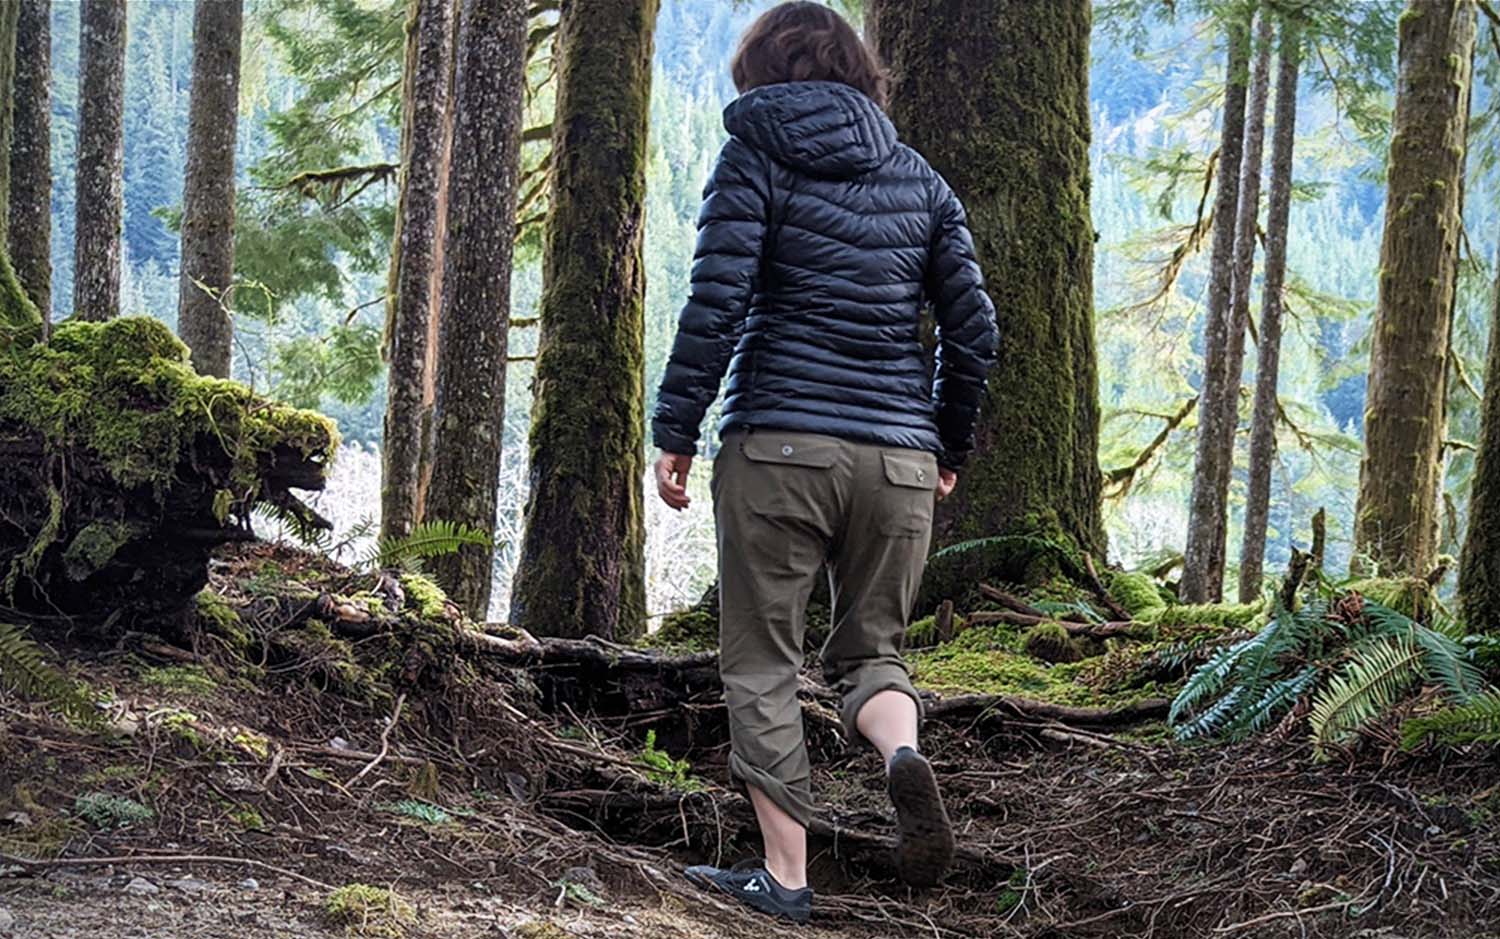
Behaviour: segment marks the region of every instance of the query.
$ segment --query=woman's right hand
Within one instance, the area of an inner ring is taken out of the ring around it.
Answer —
[[[691,502],[686,490],[686,483],[693,460],[693,455],[662,453],[658,458],[655,465],[655,474],[660,498],[671,508],[681,510],[688,508]]]

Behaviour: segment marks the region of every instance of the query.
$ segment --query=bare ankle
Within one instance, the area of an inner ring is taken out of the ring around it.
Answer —
[[[807,886],[805,869],[797,868],[768,858],[766,862],[766,868],[773,878],[784,888],[790,890],[798,890]]]

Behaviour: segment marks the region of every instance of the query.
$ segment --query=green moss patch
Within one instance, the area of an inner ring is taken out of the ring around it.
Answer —
[[[710,651],[718,649],[719,633],[719,619],[712,613],[698,608],[667,614],[659,628],[641,639],[639,644],[646,647],[666,649],[689,652]]]
[[[190,366],[188,349],[160,321],[147,317],[125,317],[102,322],[72,321],[59,325],[49,343],[28,348],[18,355],[0,358],[0,421],[34,429],[55,448],[79,448],[94,453],[118,483],[126,487],[151,486],[160,497],[175,479],[180,466],[193,463],[198,446],[218,447],[230,459],[230,499],[243,503],[256,495],[258,471],[278,448],[284,448],[307,460],[327,466],[338,445],[338,435],[331,421],[321,415],[268,402],[237,382],[199,376]],[[94,539],[90,550],[97,553],[109,540]]]
[[[343,926],[349,935],[387,939],[402,939],[417,922],[416,909],[407,901],[391,890],[359,883],[354,883],[335,889],[324,902],[324,913],[333,924]]]
[[[208,693],[213,691],[219,686],[201,667],[193,665],[157,667],[145,669],[140,676],[142,682],[151,687],[167,693],[183,695]]]

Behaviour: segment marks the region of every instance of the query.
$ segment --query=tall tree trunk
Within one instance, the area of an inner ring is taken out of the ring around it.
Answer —
[[[1239,581],[1239,598],[1242,603],[1252,602],[1261,594],[1272,470],[1276,453],[1277,396],[1288,231],[1293,177],[1293,162],[1301,34],[1298,25],[1290,18],[1282,19],[1266,237],[1266,255],[1254,401],[1249,450],[1249,471]]]
[[[527,0],[464,0],[459,26],[454,99],[454,137],[440,324],[433,470],[424,509],[427,517],[466,524],[494,536],[504,427],[510,297],[526,56]],[[485,548],[465,547],[458,554],[433,560],[432,570],[453,600],[479,621],[487,616],[493,576],[493,553]]]
[[[866,22],[875,26],[878,47],[894,73],[891,116],[904,137],[944,175],[965,204],[978,253],[998,313],[1002,342],[977,431],[977,446],[954,495],[939,508],[938,533],[946,542],[1001,533],[1059,536],[1097,554],[1104,548],[1097,455],[1098,423],[1092,280],[1093,231],[1089,206],[1089,147],[1088,64],[1091,6],[1088,0],[1006,0],[971,5],[941,0],[873,0]]]
[[[522,551],[512,599],[512,621],[540,635],[592,634],[624,640],[644,629],[644,537],[643,518],[644,434],[644,276],[642,261],[645,167],[654,28],[660,0],[563,0],[557,43],[560,58],[552,154],[553,180],[544,254],[544,282],[531,437],[530,489]]]
[[[1244,151],[1248,68],[1251,48],[1249,23],[1235,18],[1229,23],[1225,101],[1217,170],[1217,189],[1213,218],[1214,236],[1204,342],[1204,372],[1201,385],[1198,434],[1188,528],[1179,593],[1185,602],[1209,602],[1222,595],[1222,566],[1216,571],[1214,561],[1226,508],[1226,496],[1220,494],[1219,480],[1229,478],[1225,464],[1232,466],[1233,449],[1223,447],[1227,435],[1232,443],[1233,427],[1224,433],[1225,409],[1222,405],[1232,324],[1243,328],[1243,324],[1233,320],[1233,286],[1240,182]]]
[[[1473,0],[1412,0],[1400,21],[1399,64],[1378,294],[1365,413],[1365,441],[1355,519],[1355,557],[1370,559],[1383,574],[1426,574],[1435,560],[1442,445],[1446,421],[1447,367],[1461,228],[1462,193],[1472,63],[1476,34],[1476,6]]]
[[[430,458],[432,404],[435,397],[435,357],[446,217],[445,205],[452,130],[450,107],[453,28],[452,0],[408,0],[406,60],[403,83],[402,167],[397,221],[394,239],[386,345],[389,364],[387,409],[384,422],[381,537],[394,539],[409,534],[422,515],[422,489]]]
[[[85,320],[105,320],[118,315],[120,298],[122,223],[124,77],[126,48],[126,5],[124,0],[83,0],[80,15],[80,62],[73,301],[73,313]]]
[[[9,151],[9,254],[22,287],[46,322],[51,309],[50,208],[51,199],[50,94],[51,67],[50,0],[19,0],[15,53],[13,125]]]
[[[23,288],[10,261],[8,246],[9,203],[11,186],[9,154],[13,143],[12,109],[11,102],[15,84],[17,39],[21,6],[15,3],[0,3],[0,352],[13,346],[32,342],[41,335],[43,327],[41,316]]]
[[[193,24],[193,59],[182,231],[178,334],[190,348],[194,366],[200,373],[227,378],[231,372],[233,325],[228,313],[231,308],[234,248],[235,185],[234,181],[243,11],[243,0],[196,0]]]
[[[1497,267],[1478,448],[1470,502],[1468,527],[1461,554],[1458,586],[1463,620],[1474,630],[1500,634],[1500,252],[1496,252]]]

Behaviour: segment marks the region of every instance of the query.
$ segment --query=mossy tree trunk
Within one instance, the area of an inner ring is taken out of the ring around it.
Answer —
[[[1215,555],[1222,543],[1220,535],[1227,508],[1227,483],[1233,456],[1233,425],[1225,431],[1225,419],[1234,420],[1222,405],[1232,326],[1243,329],[1243,323],[1233,319],[1233,287],[1240,181],[1244,151],[1247,85],[1251,44],[1248,16],[1240,9],[1231,9],[1227,31],[1228,45],[1225,101],[1218,158],[1208,305],[1203,343],[1204,367],[1200,390],[1199,425],[1183,569],[1178,592],[1186,603],[1212,602],[1222,595],[1223,565],[1215,566]],[[1223,493],[1219,486],[1220,479],[1227,481]]]
[[[387,407],[384,420],[381,537],[396,538],[408,535],[422,515],[422,489],[429,468],[432,407],[435,396],[435,358],[446,218],[445,201],[452,128],[450,106],[453,29],[453,0],[408,0],[404,75],[400,189],[393,252],[385,352],[389,363]]]
[[[51,307],[50,210],[51,197],[50,96],[50,0],[18,0],[14,62],[13,124],[9,149],[9,252],[20,285],[46,322]]]
[[[1271,478],[1276,452],[1277,398],[1287,244],[1291,198],[1301,34],[1298,24],[1284,17],[1281,28],[1266,236],[1266,253],[1254,399],[1249,448],[1249,464],[1243,538],[1240,563],[1239,598],[1242,603],[1252,602],[1261,595],[1268,523]]]
[[[1092,6],[1087,0],[960,2],[953,0],[873,0],[866,21],[894,75],[891,116],[904,137],[946,178],[963,201],[999,319],[1001,345],[977,431],[977,446],[954,495],[939,508],[939,540],[951,542],[981,536],[1024,533],[1063,537],[1096,554],[1104,548],[1097,455],[1098,416],[1092,285],[1093,231],[1089,206],[1089,141],[1088,56]]]
[[[42,317],[22,286],[11,263],[8,250],[9,236],[6,230],[9,221],[10,177],[10,160],[4,157],[10,153],[13,135],[11,99],[14,85],[20,6],[15,3],[2,3],[0,7],[0,351],[32,342],[41,334],[43,328]]]
[[[433,469],[424,509],[427,517],[465,524],[494,535],[504,426],[511,279],[526,59],[527,0],[464,0],[458,30],[454,103],[454,132],[440,324]],[[493,576],[492,551],[472,546],[432,562],[433,572],[453,600],[478,621],[487,616]]]
[[[126,5],[124,0],[83,0],[80,16],[80,61],[73,300],[73,314],[88,320],[103,320],[118,316],[120,297],[122,222],[124,81],[126,46]]]
[[[193,365],[201,374],[229,378],[232,355],[233,325],[229,315],[232,301],[235,151],[239,93],[243,0],[197,0],[194,13],[192,77],[182,227],[179,297],[179,334],[191,350]]]
[[[1463,619],[1472,630],[1500,633],[1500,252],[1497,252],[1497,270],[1481,418],[1481,428],[1470,502],[1468,527],[1461,555],[1458,586]]]
[[[1412,0],[1400,21],[1398,80],[1389,165],[1384,235],[1365,413],[1365,441],[1355,519],[1355,558],[1367,558],[1384,574],[1425,575],[1435,562],[1442,447],[1446,421],[1447,367],[1462,221],[1462,195],[1472,64],[1476,38],[1476,7],[1473,0]]]
[[[553,180],[544,254],[544,282],[530,447],[530,488],[523,545],[512,600],[512,621],[536,634],[632,638],[644,629],[644,389],[643,385],[644,279],[642,252],[646,152],[654,25],[660,0],[563,0],[557,43],[560,59],[552,147]]]

